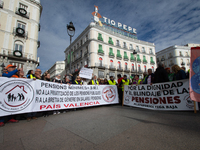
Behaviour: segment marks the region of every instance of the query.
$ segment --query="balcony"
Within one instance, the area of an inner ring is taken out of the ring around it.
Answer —
[[[124,61],[128,61],[128,59],[129,61],[128,56],[124,56]]]
[[[185,64],[185,62],[182,62],[181,65],[184,66]]]
[[[123,68],[120,66],[118,66],[117,69],[117,71],[123,71]]]
[[[143,61],[143,64],[147,64],[147,60],[145,58]]]
[[[153,65],[156,63],[154,61],[150,61],[150,64]]]
[[[183,57],[183,55],[184,54],[180,53],[179,56]]]
[[[114,58],[115,57],[114,53],[111,53],[110,51],[109,56],[110,58]]]
[[[113,41],[111,40],[109,40],[108,43],[112,45],[113,45]]]
[[[128,49],[126,45],[123,45],[124,50],[125,49]]]
[[[141,59],[139,58],[137,58],[137,62],[140,63],[141,63]]]
[[[122,58],[121,54],[117,54],[116,57],[117,59],[121,60]]]
[[[28,39],[28,32],[26,32],[23,28],[17,27],[19,28],[13,28],[13,34],[16,36],[23,38]]]
[[[139,69],[138,73],[141,73],[139,74],[143,73],[141,69]]]
[[[104,51],[100,49],[98,50],[98,54],[103,56],[104,55]]]
[[[33,59],[33,54],[29,53],[25,53],[18,50],[3,49],[1,49],[1,51],[0,55],[4,57],[8,57],[12,59],[20,60],[21,61],[35,61],[35,62],[37,61]]]
[[[146,53],[147,52],[143,50],[142,53]]]
[[[110,65],[109,68],[109,70],[115,71],[116,69],[117,68],[113,66],[115,65]]]
[[[24,8],[16,8],[16,13],[15,11],[16,14],[26,18],[29,19],[30,13],[25,10]]]
[[[124,72],[128,72],[129,74],[130,70],[131,69],[126,68],[125,67]]]
[[[140,50],[138,49],[136,49],[136,52],[140,52]]]
[[[3,0],[0,0],[0,8],[3,8],[4,4]]]
[[[100,35],[98,38],[98,40],[103,41],[103,39]]]
[[[135,60],[134,56],[133,58],[132,56],[130,59],[131,62],[134,62]]]
[[[154,53],[150,51],[149,54],[154,55]]]
[[[100,63],[95,63],[95,67],[100,68],[98,69],[103,69],[107,68],[107,65]]]
[[[120,47],[122,46],[118,43],[117,42],[116,46]]]
[[[136,73],[136,69],[131,69],[131,73]]]

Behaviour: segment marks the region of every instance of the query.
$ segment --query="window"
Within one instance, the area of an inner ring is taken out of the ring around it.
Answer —
[[[98,40],[103,41],[102,34],[98,33]]]
[[[79,64],[77,64],[77,69],[79,69]]]
[[[114,56],[113,49],[111,48],[109,48],[109,56]]]
[[[126,43],[127,42],[123,42],[123,48],[127,48]]]
[[[133,50],[133,47],[131,43],[130,46],[130,50]]]
[[[128,65],[125,61],[125,70],[128,70]]]
[[[134,71],[134,64],[132,64],[132,71]]]
[[[111,37],[109,37],[109,39],[108,43],[113,45],[113,42]]]
[[[74,50],[76,50],[76,46],[74,46]]]
[[[100,53],[104,54],[104,52],[102,48],[102,45],[100,43],[99,46],[98,53]]]
[[[189,52],[186,52],[186,56],[189,56],[188,53]]]
[[[100,78],[104,78],[104,71],[98,71],[98,77]]]
[[[152,65],[152,72],[154,72],[154,67]]]
[[[15,50],[21,51],[21,53],[23,49],[23,45],[19,44],[15,44]]]
[[[116,40],[116,46],[120,46],[120,44],[119,40]]]
[[[144,65],[144,71],[147,72],[146,65]]]
[[[21,3],[19,3],[19,8],[23,8],[23,9],[27,10],[28,6],[25,5]]]
[[[86,41],[88,41],[88,35],[86,35]]]
[[[149,50],[150,55],[151,54],[153,54],[153,52],[151,48]]]
[[[122,62],[118,61],[118,68],[121,69],[121,63]]]
[[[143,55],[143,62],[146,63],[147,63],[146,57],[147,56]]]
[[[80,69],[82,66],[82,61],[80,64]]]
[[[136,46],[136,51],[139,52],[139,48],[140,47]]]
[[[138,67],[138,71],[141,72],[141,68],[139,64]]]
[[[117,57],[121,58],[122,57],[120,53],[120,50],[117,50]]]
[[[25,30],[25,25],[26,27],[25,23],[19,22],[17,24],[18,29],[19,28],[21,28]]]
[[[114,67],[113,62],[113,60],[110,60],[110,66],[113,68]]]
[[[76,54],[76,59],[78,59],[79,55],[78,51]]]
[[[142,52],[145,53],[145,49],[146,48],[142,47]]]
[[[99,58],[99,66],[102,66],[103,65],[102,62],[103,59],[100,57]]]
[[[124,52],[124,59],[128,59],[127,52]]]
[[[183,56],[181,50],[179,53],[179,56]]]
[[[115,77],[115,73],[113,72],[109,72],[109,76],[111,76]]]

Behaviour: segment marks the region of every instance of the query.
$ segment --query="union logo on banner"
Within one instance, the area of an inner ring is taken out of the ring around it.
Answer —
[[[2,95],[0,103],[0,109],[1,109],[8,112],[15,112],[20,111],[26,108],[32,101],[34,96],[34,92],[32,86],[26,82],[24,81],[20,81],[21,80],[17,81],[10,81],[6,82],[0,86],[0,94]]]
[[[195,101],[200,102],[200,97],[199,99],[200,95],[200,47],[192,47],[191,50],[190,67],[190,96],[191,100]]]
[[[102,92],[102,96],[103,98],[106,102],[110,102],[114,101],[114,100],[116,96],[116,92],[114,88],[110,86],[108,86],[104,88]]]

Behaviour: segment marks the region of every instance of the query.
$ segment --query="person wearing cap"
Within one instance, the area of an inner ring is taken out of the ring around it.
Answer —
[[[108,80],[109,85],[117,85],[116,81],[115,81],[113,76],[110,76],[110,80]]]
[[[21,69],[16,69],[16,66],[15,66],[11,64],[7,65],[8,66],[4,69],[8,70],[6,72],[2,74],[2,77],[6,77],[11,78],[12,77],[16,77],[16,73],[21,70],[23,69],[19,68]]]

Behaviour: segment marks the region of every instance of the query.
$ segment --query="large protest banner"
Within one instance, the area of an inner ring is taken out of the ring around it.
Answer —
[[[194,102],[190,99],[189,88],[189,81],[187,80],[181,80],[179,81],[169,82],[150,85],[143,85],[125,86],[124,89],[124,100],[123,104],[125,105],[143,108],[157,110],[171,110],[175,111],[180,110],[189,110],[193,111],[194,109]],[[195,108],[198,110],[198,107]]]
[[[192,47],[191,50],[190,67],[190,95],[192,100],[195,101],[200,102],[200,47]]]
[[[114,104],[118,103],[118,97],[117,86],[111,85],[69,85],[43,81],[39,80],[24,79],[6,78],[1,77],[0,84],[0,116],[4,116],[14,114],[26,113],[31,112],[45,111],[61,109],[66,109],[84,107]]]

